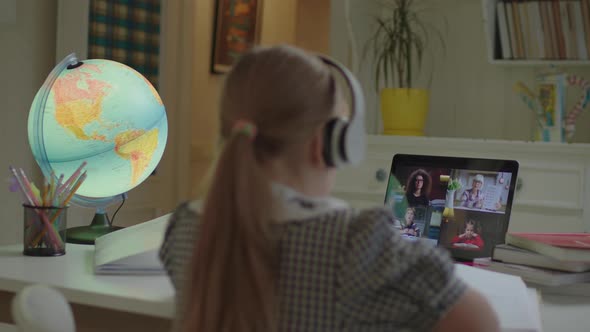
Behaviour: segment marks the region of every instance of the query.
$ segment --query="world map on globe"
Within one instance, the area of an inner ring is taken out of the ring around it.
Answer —
[[[167,119],[164,105],[156,90],[148,80],[135,70],[123,64],[113,61],[101,59],[84,60],[80,65],[65,68],[58,73],[50,86],[44,85],[35,96],[29,116],[28,131],[33,155],[45,173],[52,170],[57,174],[70,175],[86,160],[87,179],[78,190],[77,195],[100,198],[113,196],[129,191],[147,178],[155,169],[163,154],[167,138]]]

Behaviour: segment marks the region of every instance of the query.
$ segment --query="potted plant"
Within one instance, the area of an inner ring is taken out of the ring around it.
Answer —
[[[420,17],[423,12],[423,8],[418,8],[419,0],[380,0],[386,9],[381,16],[375,18],[376,24],[376,30],[365,46],[365,56],[372,53],[375,77],[375,85],[377,92],[381,86],[385,86],[380,93],[381,111],[384,129],[384,134],[420,136],[424,136],[424,129],[429,107],[429,95],[427,89],[418,89],[414,87],[415,74],[421,70],[427,44],[432,41],[431,32],[441,44],[443,52],[445,46],[441,32]]]

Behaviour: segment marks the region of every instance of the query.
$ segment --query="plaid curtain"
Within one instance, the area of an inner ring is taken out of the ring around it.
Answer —
[[[88,58],[98,58],[109,59],[123,63],[133,68],[142,74],[158,89],[159,44],[160,34],[160,0],[90,0],[89,21]]]

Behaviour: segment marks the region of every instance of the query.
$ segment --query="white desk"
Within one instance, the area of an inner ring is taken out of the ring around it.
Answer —
[[[590,297],[580,296],[563,296],[551,294],[545,294],[541,293],[542,300],[541,313],[541,318],[543,326],[545,332],[559,331],[560,332],[585,332],[590,331]]]
[[[98,276],[93,273],[93,256],[94,246],[67,244],[66,255],[59,257],[30,257],[22,255],[21,245],[0,246],[0,322],[11,323],[9,307],[12,295],[29,284],[40,283],[51,285],[60,290],[72,305],[76,321],[78,332],[91,331],[168,331],[174,312],[174,290],[166,276]],[[542,294],[541,318],[545,332],[559,331],[564,332],[590,331],[590,297],[577,297]],[[0,323],[0,332],[15,331],[12,326]]]
[[[30,257],[22,255],[22,245],[0,246],[0,321],[7,323],[12,322],[8,310],[12,295],[28,285],[38,283],[50,285],[59,289],[73,306],[78,331],[140,331],[142,326],[148,326],[147,331],[166,331],[174,314],[174,290],[167,276],[98,276],[93,273],[93,262],[94,246],[66,244],[66,255],[58,257]]]

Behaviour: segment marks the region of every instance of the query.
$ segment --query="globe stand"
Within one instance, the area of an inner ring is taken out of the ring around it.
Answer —
[[[124,228],[117,226],[112,226],[106,213],[102,211],[97,211],[90,225],[88,226],[80,226],[66,229],[66,243],[83,244],[89,244],[91,245],[95,243],[96,238],[106,234]]]

